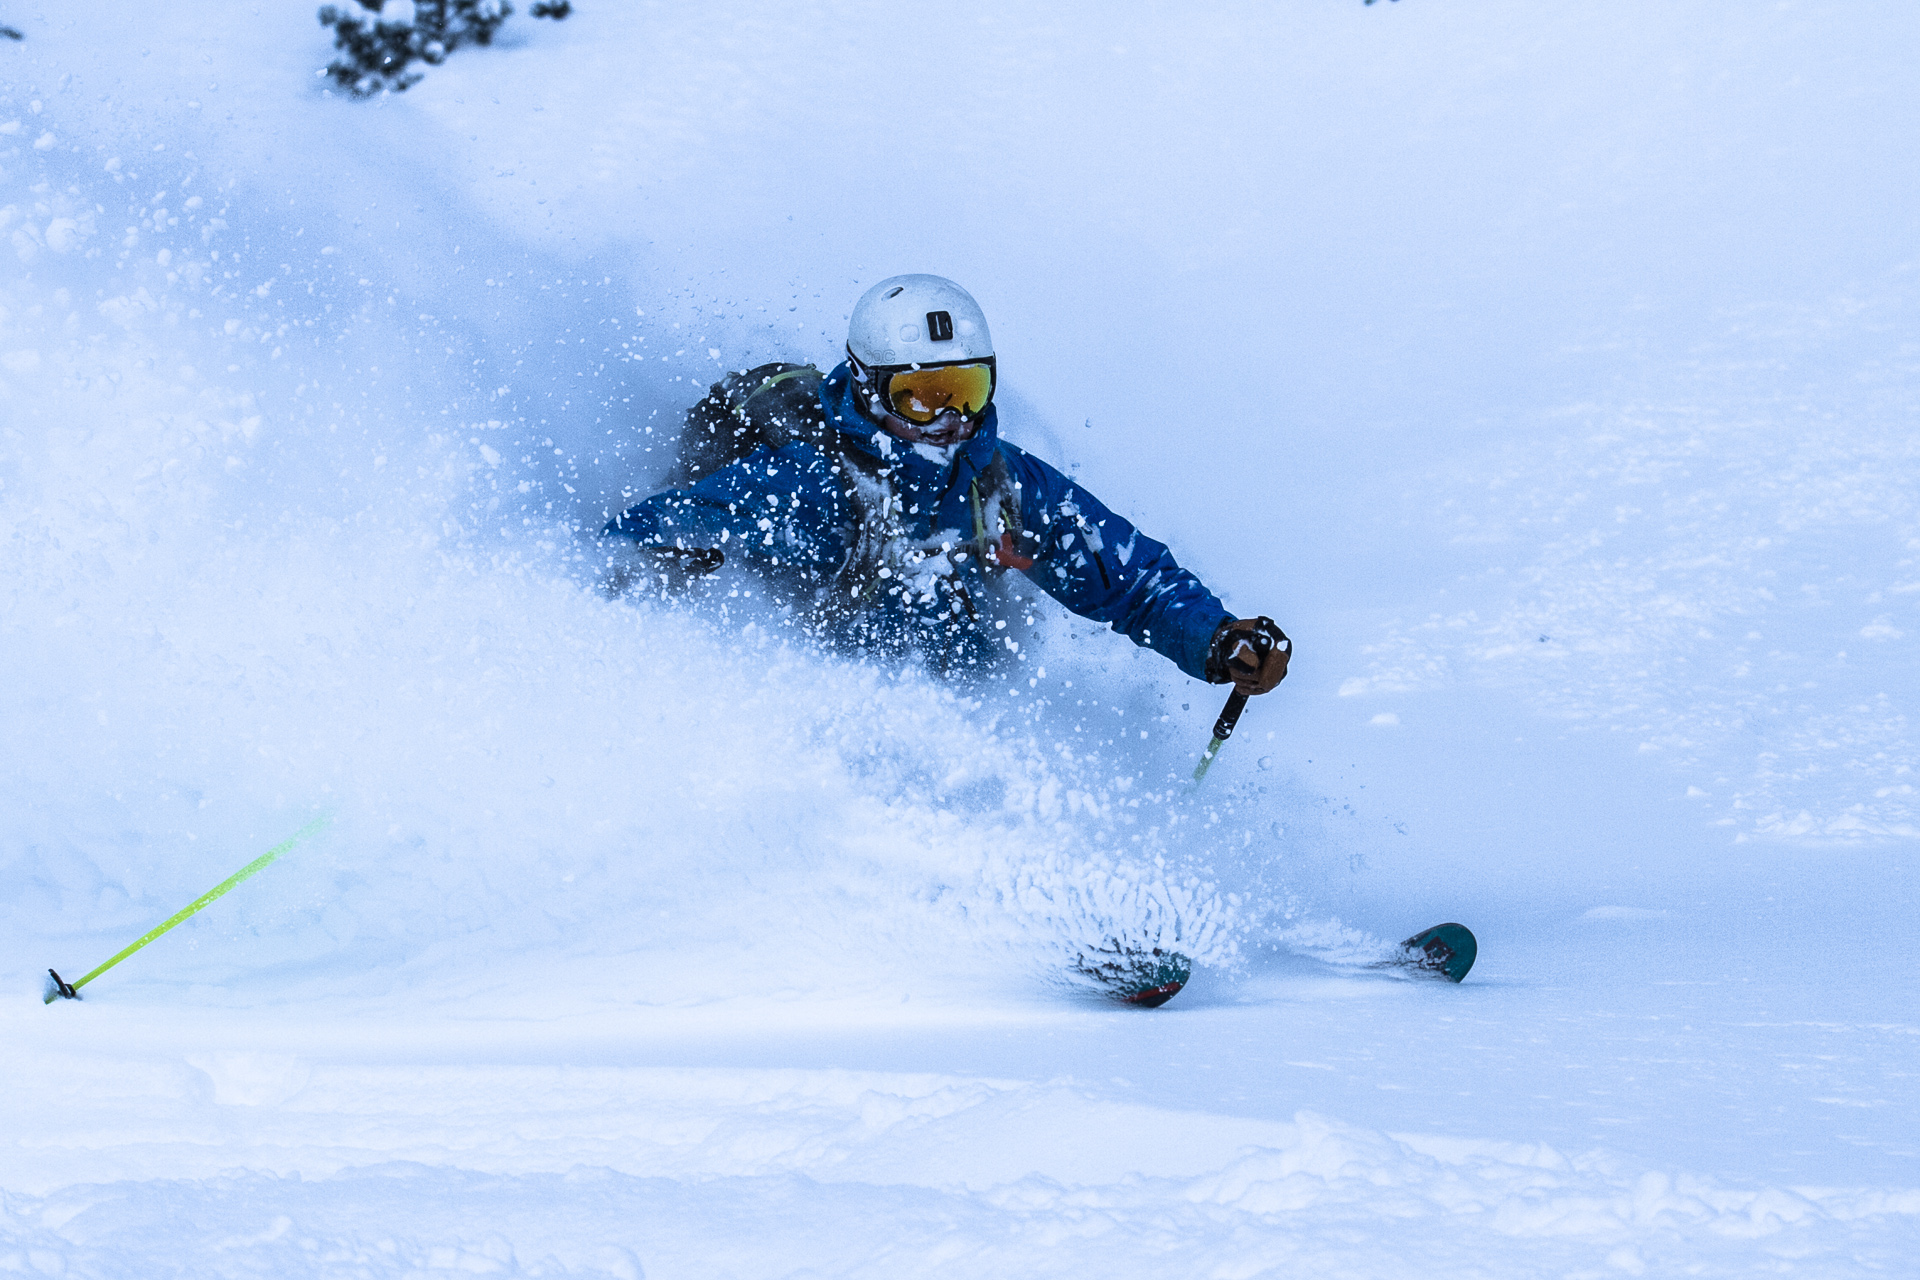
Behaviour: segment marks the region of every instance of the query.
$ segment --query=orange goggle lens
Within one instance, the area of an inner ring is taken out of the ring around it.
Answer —
[[[947,366],[898,372],[891,375],[886,393],[895,413],[914,423],[925,425],[950,408],[970,418],[984,410],[992,395],[994,376],[990,365],[979,363]]]

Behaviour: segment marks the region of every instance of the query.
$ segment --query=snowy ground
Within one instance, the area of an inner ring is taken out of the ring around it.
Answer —
[[[0,973],[0,1270],[76,1275],[1173,1276],[1904,1275],[1920,1269],[1920,995],[1911,972],[1920,629],[1919,20],[1904,4],[1310,4],[1166,7],[589,4],[561,25],[514,17],[494,50],[461,52],[402,97],[350,104],[319,91],[326,39],[305,6],[12,6],[0,60],[0,491]],[[912,269],[960,278],[993,317],[1008,430],[1169,542],[1239,610],[1273,612],[1300,643],[1295,676],[1249,714],[1201,794],[1180,785],[1220,701],[1148,656],[1043,610],[1015,678],[965,690],[813,654],[747,598],[716,612],[611,603],[588,591],[578,530],[658,475],[662,437],[717,371],[782,356],[832,361],[851,301],[875,278]],[[1172,939],[1204,961],[1187,993],[1151,1014],[1092,1003],[1055,978],[1077,945],[1117,931]],[[88,990],[86,1002],[41,1006],[39,976],[85,968],[322,810],[332,829]],[[1405,982],[1365,967],[1389,941],[1444,918],[1474,926],[1483,958],[1461,988]]]

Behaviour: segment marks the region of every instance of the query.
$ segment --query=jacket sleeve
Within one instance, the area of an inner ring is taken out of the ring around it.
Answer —
[[[659,492],[622,512],[603,527],[602,537],[624,537],[644,546],[715,548],[776,564],[834,566],[843,558],[843,491],[833,463],[811,444],[795,442],[775,451],[760,447],[743,459],[709,474],[689,488]]]
[[[1215,630],[1232,616],[1193,573],[1179,565],[1165,545],[1150,538],[1051,466],[1010,445],[1001,446],[1021,491],[1021,517],[1024,530],[1039,537],[1033,566],[1025,572],[1040,587],[1074,613],[1102,623],[1173,661],[1186,675],[1205,681],[1208,653]]]

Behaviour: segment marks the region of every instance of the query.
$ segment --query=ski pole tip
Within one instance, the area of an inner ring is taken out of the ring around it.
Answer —
[[[77,988],[61,979],[57,972],[50,968],[43,993],[43,1004],[52,1004],[57,998],[80,999]]]

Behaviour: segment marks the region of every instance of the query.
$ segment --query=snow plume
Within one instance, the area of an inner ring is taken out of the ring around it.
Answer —
[[[219,944],[172,951],[164,971],[326,994],[386,976],[457,995],[506,982],[563,990],[583,973],[649,1001],[695,1001],[752,991],[854,996],[919,986],[1017,991],[1114,937],[1222,961],[1233,954],[1232,907],[1142,813],[1134,769],[1112,753],[1051,751],[1039,705],[815,653],[772,610],[718,619],[668,602],[611,603],[581,584],[550,437],[526,418],[463,422],[461,389],[438,386],[411,352],[459,345],[461,333],[406,311],[326,245],[306,245],[237,192],[208,192],[192,166],[80,173],[56,159],[10,177],[0,207],[24,268],[0,286],[0,349],[9,404],[0,511],[9,564],[0,658],[7,668],[4,868],[13,938],[59,936],[72,964],[103,955],[321,810],[335,827],[187,933]],[[44,964],[39,943],[9,957],[16,974]]]

